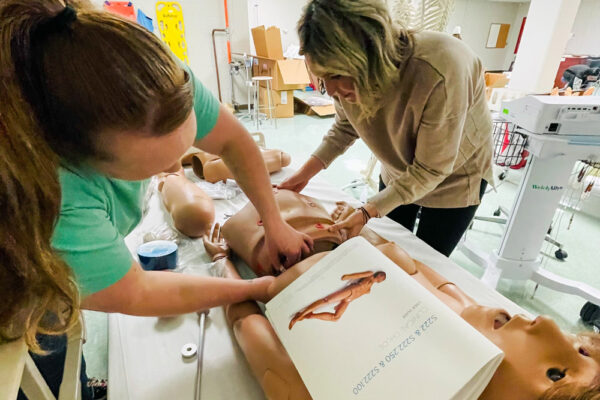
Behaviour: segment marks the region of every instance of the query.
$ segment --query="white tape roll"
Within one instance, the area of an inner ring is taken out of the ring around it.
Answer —
[[[181,352],[182,356],[185,358],[189,358],[194,356],[197,352],[197,348],[196,344],[192,343],[187,343],[182,347]]]

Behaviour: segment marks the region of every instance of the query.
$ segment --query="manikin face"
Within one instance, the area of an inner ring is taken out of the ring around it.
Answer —
[[[177,128],[171,132],[160,136],[155,136],[142,132],[104,132],[97,144],[102,150],[112,156],[109,160],[96,161],[91,164],[101,172],[114,178],[126,180],[140,180],[148,178],[161,172],[177,172],[181,167],[179,160],[182,155],[193,145],[197,130],[195,113],[191,111],[186,120]]]
[[[309,69],[322,81],[329,96],[334,97],[352,103],[358,103],[358,97],[353,78],[346,76],[328,74],[316,65],[312,63],[310,58],[307,54],[306,61]]]
[[[461,315],[465,320],[494,343],[505,353],[505,357],[480,399],[487,400],[509,399],[514,400],[534,400],[554,385],[561,385],[567,383],[576,383],[580,385],[589,385],[600,371],[600,366],[594,358],[590,357],[593,350],[573,335],[565,335],[551,319],[544,317],[539,317],[532,321],[518,315],[511,318],[505,311],[481,306],[472,306],[465,309]]]

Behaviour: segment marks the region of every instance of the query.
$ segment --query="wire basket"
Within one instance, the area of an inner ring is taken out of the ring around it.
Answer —
[[[600,170],[600,161],[584,160],[582,160],[580,161],[587,165],[593,169]]]
[[[527,142],[527,136],[517,131],[517,126],[513,123],[502,121],[493,121],[493,140],[494,146],[493,161],[496,165],[504,167],[509,167],[513,169],[519,169],[524,167],[526,162],[526,158],[529,153],[525,149]]]

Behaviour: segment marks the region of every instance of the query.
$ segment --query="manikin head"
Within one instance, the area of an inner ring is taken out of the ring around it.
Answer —
[[[477,306],[472,306],[465,309],[461,315],[465,320],[494,343],[505,353],[505,357],[480,399],[487,400],[588,399],[600,399],[600,339],[584,335],[576,336],[563,333],[554,321],[546,317],[539,317],[531,321],[519,315],[511,317],[503,310]],[[575,397],[574,393],[586,393],[587,397]]]

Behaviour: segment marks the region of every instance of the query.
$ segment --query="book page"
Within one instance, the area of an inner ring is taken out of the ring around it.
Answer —
[[[380,399],[395,398],[444,400],[451,398],[470,382],[478,382],[482,387],[475,390],[476,396],[484,389],[501,359],[501,351],[432,294],[422,287],[399,267],[363,238],[357,237],[344,243],[321,260],[267,304],[267,315],[314,399]],[[493,359],[493,369],[482,380],[473,378]]]

